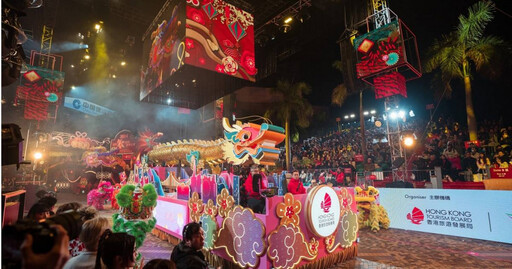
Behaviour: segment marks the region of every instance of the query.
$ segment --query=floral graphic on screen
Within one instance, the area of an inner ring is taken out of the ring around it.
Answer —
[[[254,19],[253,15],[221,0],[207,0],[202,2],[199,6],[193,3],[195,1],[188,1],[186,9],[187,21],[186,38],[194,43],[186,42],[187,52],[185,59],[185,63],[221,73],[252,81],[255,81],[254,75],[257,73],[254,54]]]
[[[254,214],[251,209],[245,208],[245,209],[240,206],[237,206],[229,212],[223,221],[222,226],[218,233],[218,238],[216,244],[218,248],[225,248],[226,252],[231,258],[233,262],[242,267],[255,267],[259,264],[260,258],[264,253],[266,248],[265,235],[265,228],[262,222]]]

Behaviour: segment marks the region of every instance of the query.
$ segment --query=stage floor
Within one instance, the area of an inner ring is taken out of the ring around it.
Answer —
[[[416,268],[512,268],[512,244],[507,244],[481,240],[434,234],[396,229],[382,230],[377,233],[373,233],[367,229],[362,229],[360,235],[358,258],[338,265],[331,268]],[[169,259],[172,249],[172,245],[149,234],[140,250],[145,261],[157,258]],[[63,193],[58,195],[58,204],[74,201],[86,204],[86,198],[84,194],[79,196]],[[110,217],[114,212],[113,210],[101,211],[101,216]]]

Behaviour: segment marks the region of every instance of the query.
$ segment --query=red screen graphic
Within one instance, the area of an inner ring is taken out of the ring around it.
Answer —
[[[219,0],[187,0],[186,15],[186,25],[185,44],[186,50],[185,59],[185,63],[198,67],[233,76],[247,80],[254,81],[257,70],[255,65],[254,46],[254,19],[253,15],[223,1]]]

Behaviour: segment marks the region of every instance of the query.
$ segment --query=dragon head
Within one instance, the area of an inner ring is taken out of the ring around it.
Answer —
[[[240,125],[236,125],[230,126],[229,122],[227,118],[223,118],[223,124],[225,137],[228,143],[224,143],[223,149],[225,157],[227,161],[237,165],[244,163],[251,157],[254,162],[258,164],[269,165],[274,165],[274,162],[278,159],[279,153],[279,149],[275,147],[285,139],[285,133],[283,128],[265,123],[261,125],[251,123],[247,123]]]

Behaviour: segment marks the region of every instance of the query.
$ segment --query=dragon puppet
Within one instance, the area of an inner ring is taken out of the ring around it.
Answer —
[[[182,161],[186,161],[189,154],[194,151],[198,151],[200,164],[205,162],[211,165],[216,165],[225,162],[237,165],[243,164],[250,159],[256,164],[269,165],[274,165],[279,156],[279,149],[275,147],[285,139],[285,133],[283,128],[273,125],[265,123],[261,124],[247,123],[244,124],[238,123],[231,126],[227,118],[223,118],[223,125],[225,138],[210,141],[198,140],[186,140],[162,144],[155,146],[148,154],[149,160],[157,163],[162,162],[168,164],[175,165]]]
[[[365,190],[360,187],[358,185],[355,189],[356,193],[355,198],[357,204],[358,212],[358,221],[359,227],[370,227],[372,231],[376,232],[380,230],[380,228],[388,229],[390,222],[387,212],[383,207],[375,202],[376,198],[379,194],[378,190],[372,186],[368,186]]]

